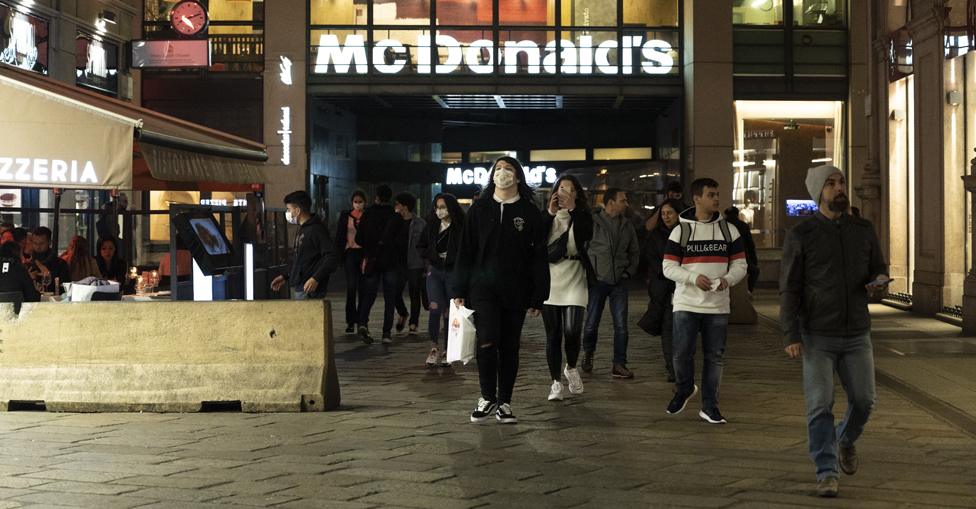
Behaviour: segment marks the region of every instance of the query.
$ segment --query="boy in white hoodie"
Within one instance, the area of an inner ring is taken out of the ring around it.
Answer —
[[[727,423],[718,409],[718,389],[721,378],[730,307],[729,288],[740,282],[747,273],[746,254],[737,229],[729,227],[720,213],[718,182],[708,178],[694,180],[691,186],[694,208],[684,211],[680,216],[679,226],[672,231],[667,244],[662,266],[665,277],[676,282],[673,304],[675,393],[667,409],[668,414],[680,413],[699,389],[694,383],[694,359],[697,335],[701,332],[704,360],[702,379],[702,408],[698,415],[711,424]]]

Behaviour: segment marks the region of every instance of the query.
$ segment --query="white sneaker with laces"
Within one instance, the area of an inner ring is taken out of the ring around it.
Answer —
[[[562,395],[563,388],[562,383],[555,379],[552,383],[550,393],[548,397],[548,401],[559,401],[563,400],[563,393]]]
[[[564,374],[568,381],[568,388],[570,393],[576,395],[584,393],[584,389],[582,381],[578,371],[576,368],[571,368],[567,365],[564,369]]]
[[[482,423],[490,419],[492,414],[496,412],[497,405],[495,403],[488,401],[483,398],[479,398],[478,402],[475,409],[472,413],[470,419],[474,423]]]
[[[433,347],[430,352],[426,359],[426,365],[428,368],[433,367],[438,363],[439,357],[439,353],[437,347]]]
[[[495,412],[497,421],[502,424],[516,424],[518,421],[514,415],[511,408],[510,404],[504,403],[496,406]]]

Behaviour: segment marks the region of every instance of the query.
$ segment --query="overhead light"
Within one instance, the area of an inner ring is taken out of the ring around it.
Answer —
[[[606,168],[601,168],[599,172],[599,175],[604,175],[608,173],[608,169]]]
[[[811,163],[825,163],[832,162],[832,158],[817,158],[819,159],[815,159],[811,160]]]
[[[98,18],[104,22],[109,24],[113,24],[113,25],[117,24],[117,15],[114,11],[104,10],[99,13]]]

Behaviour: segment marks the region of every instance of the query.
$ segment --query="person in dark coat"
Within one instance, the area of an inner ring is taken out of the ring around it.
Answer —
[[[429,312],[428,331],[432,346],[426,360],[427,367],[442,366],[446,365],[446,335],[444,349],[439,349],[442,326],[446,330],[449,315],[448,311],[453,290],[449,277],[455,266],[462,233],[465,215],[455,196],[451,194],[441,193],[434,198],[423,232],[415,247],[427,263],[426,285],[429,298]]]
[[[44,283],[43,292],[54,292],[55,287],[60,284],[71,281],[69,265],[59,257],[51,245],[52,232],[49,228],[41,226],[34,229],[30,238],[30,243],[32,248],[31,261],[27,269],[34,281]]]
[[[737,228],[742,239],[744,248],[746,253],[747,267],[747,282],[749,293],[753,292],[760,273],[759,269],[757,252],[755,243],[749,225],[739,217],[740,213],[738,208],[732,206],[725,210],[726,221]]]
[[[113,238],[102,238],[98,240],[96,262],[101,275],[105,279],[122,283],[126,283],[127,268],[127,264],[122,258],[118,256],[117,241]]]
[[[518,369],[520,340],[526,313],[538,317],[549,294],[549,276],[544,227],[541,212],[533,201],[533,192],[527,184],[521,164],[513,158],[505,156],[496,160],[492,167],[489,183],[479,199],[468,211],[454,274],[455,305],[465,305],[475,311],[474,320],[477,337],[477,358],[481,395],[470,420],[478,424],[494,416],[500,423],[509,424],[518,422],[510,405]]]
[[[272,282],[272,290],[278,292],[286,282],[291,281],[292,295],[295,300],[312,299],[322,299],[325,295],[329,277],[338,265],[338,256],[335,251],[332,238],[327,228],[318,215],[311,213],[311,198],[306,191],[302,190],[288,194],[284,200],[287,210],[288,223],[300,225],[294,241],[293,257],[288,274],[277,276]]]
[[[21,261],[21,252],[20,247],[15,241],[9,241],[0,246],[0,293],[20,293],[22,302],[39,302],[40,296],[33,281]],[[20,305],[15,303],[14,312],[19,313]]]
[[[356,241],[359,225],[364,213],[366,198],[365,192],[356,189],[351,196],[351,209],[341,212],[337,223],[335,235],[335,248],[340,257],[340,262],[345,269],[346,281],[346,309],[345,313],[347,326],[345,330],[346,334],[354,334],[359,321],[358,304],[361,291],[363,248]]]
[[[672,230],[678,225],[681,203],[673,199],[664,202],[658,209],[660,220],[647,238],[643,251],[648,269],[648,290],[649,298],[647,311],[638,324],[643,329],[652,336],[661,336],[662,353],[664,357],[669,383],[673,383],[675,379],[673,363],[673,316],[672,299],[676,283],[664,276],[662,266],[666,246]]]
[[[396,291],[399,287],[400,268],[406,266],[406,244],[407,240],[406,222],[397,214],[390,202],[392,198],[392,189],[384,184],[377,187],[374,204],[365,209],[357,231],[356,243],[363,247],[363,276],[359,307],[359,325],[358,332],[364,343],[371,344],[373,339],[368,330],[369,315],[382,283],[384,298],[384,317],[382,329],[382,344],[392,344],[393,314],[397,304]],[[398,312],[402,316],[408,315],[405,308]]]

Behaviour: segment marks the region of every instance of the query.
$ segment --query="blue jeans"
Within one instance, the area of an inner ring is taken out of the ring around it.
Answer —
[[[726,345],[728,320],[728,314],[706,314],[683,311],[675,311],[673,317],[673,361],[677,391],[682,394],[690,394],[693,390],[695,375],[694,357],[696,352],[697,338],[700,332],[702,339],[702,348],[704,360],[702,374],[702,401],[703,409],[717,409],[719,388],[723,369],[723,358]]]
[[[803,334],[803,383],[808,425],[809,453],[816,466],[818,480],[838,476],[837,447],[851,447],[860,436],[871,413],[875,402],[875,376],[872,345],[869,332],[859,336],[843,337],[833,337]],[[834,399],[834,374],[836,370],[848,398],[848,406],[842,421],[835,426],[832,410]]]
[[[430,303],[428,327],[429,336],[434,346],[438,346],[441,331],[443,326],[446,331],[449,309],[450,296],[449,281],[450,274],[442,269],[432,266],[426,280],[427,290]]]
[[[597,281],[597,285],[589,286],[586,322],[583,340],[583,347],[584,351],[591,354],[595,352],[598,330],[606,301],[609,296],[611,314],[613,322],[613,336],[614,346],[613,365],[626,365],[627,361],[628,333],[627,321],[628,307],[628,294],[623,282],[616,285]]]

